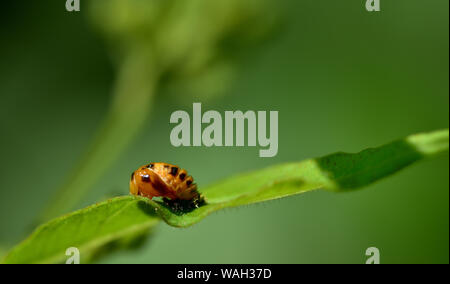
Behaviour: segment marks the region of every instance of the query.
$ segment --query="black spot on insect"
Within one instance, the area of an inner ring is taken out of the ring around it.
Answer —
[[[171,170],[170,174],[173,176],[176,176],[178,172],[179,169],[176,167],[172,167]]]
[[[186,174],[185,173],[181,173],[179,176],[180,180],[183,181],[184,181],[184,180],[186,176]]]
[[[148,175],[142,175],[141,178],[142,181],[145,182],[150,182],[150,176]]]
[[[166,169],[169,169],[169,165],[164,165],[165,170]]]
[[[131,180],[134,178],[135,172],[132,172],[131,176]]]
[[[154,167],[154,164],[150,164],[146,166],[146,168],[150,169]]]
[[[186,181],[187,186],[190,186],[191,185],[193,181],[191,180],[187,180],[189,181]]]

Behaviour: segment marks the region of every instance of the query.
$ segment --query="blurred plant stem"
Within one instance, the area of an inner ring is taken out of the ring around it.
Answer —
[[[99,130],[96,137],[84,155],[74,173],[45,210],[41,216],[40,220],[48,220],[74,208],[98,179],[118,157],[123,150],[133,138],[145,121],[152,107],[154,95],[158,82],[159,74],[152,64],[148,64],[152,61],[147,52],[136,49],[124,59],[119,71],[113,93],[113,98],[108,113]]]
[[[237,0],[217,1],[203,0],[181,1],[176,0],[154,1],[130,0],[97,0],[89,5],[93,25],[107,41],[112,52],[114,61],[118,63],[118,76],[110,109],[94,141],[87,151],[66,185],[61,189],[40,218],[46,220],[71,210],[77,205],[87,192],[114,162],[138,131],[149,114],[155,94],[163,81],[175,89],[177,94],[201,96],[205,98],[224,93],[232,77],[237,54],[242,50],[252,50],[256,43],[261,42],[273,27],[275,22],[275,12],[267,7],[266,0]]]

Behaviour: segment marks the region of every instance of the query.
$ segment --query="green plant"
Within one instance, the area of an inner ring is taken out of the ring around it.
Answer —
[[[130,0],[100,0],[91,2],[89,9],[92,16],[92,25],[108,43],[117,72],[116,81],[112,91],[112,98],[109,110],[98,129],[96,137],[89,146],[71,174],[41,215],[39,221],[48,220],[71,210],[77,206],[86,194],[124,151],[142,127],[152,111],[156,95],[165,83],[171,82],[170,86],[179,94],[194,95],[198,98],[205,98],[222,94],[233,76],[237,55],[247,50],[265,38],[275,26],[275,14],[266,1],[258,0],[243,1],[237,0],[230,0],[219,3],[207,1],[152,1]]]
[[[109,252],[113,249],[133,247],[147,238],[151,230],[161,219],[171,226],[186,227],[195,224],[213,212],[222,209],[271,200],[318,189],[324,189],[336,192],[346,192],[364,187],[390,175],[418,161],[448,151],[449,145],[449,130],[443,130],[429,133],[413,135],[376,148],[370,148],[356,154],[338,153],[319,158],[304,161],[273,166],[269,168],[235,176],[207,187],[200,190],[207,200],[207,204],[191,212],[177,215],[163,204],[156,201],[140,197],[126,196],[111,199],[53,220],[41,226],[24,241],[11,250],[4,259],[3,263],[56,263],[61,262],[67,257],[63,254],[68,247],[75,246],[80,249],[83,262],[89,262],[98,256]]]

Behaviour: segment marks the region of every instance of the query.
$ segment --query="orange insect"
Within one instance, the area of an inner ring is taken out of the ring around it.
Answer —
[[[130,194],[142,196],[149,198],[158,197],[163,197],[172,201],[180,200],[183,201],[191,201],[195,202],[201,197],[197,190],[197,186],[194,182],[192,177],[187,174],[186,170],[180,168],[174,165],[163,163],[151,163],[138,169],[132,173],[130,183]]]

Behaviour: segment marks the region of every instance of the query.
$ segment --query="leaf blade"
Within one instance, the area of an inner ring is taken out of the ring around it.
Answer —
[[[157,208],[160,216],[171,226],[184,227],[192,225],[213,212],[228,207],[232,207],[275,199],[319,189],[324,189],[336,192],[344,192],[359,189],[385,178],[423,159],[447,152],[449,147],[449,131],[447,129],[428,133],[412,135],[379,147],[367,149],[355,154],[339,153],[295,163],[290,163],[274,166],[254,172],[238,175],[207,187],[201,191],[205,195],[208,204],[192,212],[179,216],[171,213],[169,209],[156,202],[147,200],[148,203]]]
[[[264,169],[235,176],[204,188],[202,192],[207,200],[207,204],[188,213],[177,215],[163,204],[146,198],[130,196],[118,197],[78,211],[54,220],[40,227],[26,240],[14,248],[5,258],[4,263],[35,263],[58,262],[64,259],[64,249],[69,246],[81,245],[82,253],[89,253],[113,240],[119,239],[140,230],[144,231],[155,226],[160,217],[170,226],[181,227],[191,226],[217,210],[280,198],[315,190],[320,188],[336,192],[346,192],[364,187],[391,175],[416,162],[449,151],[449,129],[435,132],[413,135],[379,147],[367,149],[355,154],[339,153],[295,163],[277,165]],[[83,232],[83,237],[63,238],[74,234],[78,230]]]
[[[68,258],[65,254],[66,249],[70,247],[77,247],[80,251],[81,256],[84,262],[89,262],[91,256],[95,254],[96,250],[113,241],[126,237],[130,235],[139,233],[154,227],[159,221],[155,214],[148,208],[144,208],[141,201],[137,199],[130,199],[128,196],[111,199],[57,218],[41,226],[32,233],[28,238],[13,249],[6,257],[3,262],[6,263],[59,263]]]

